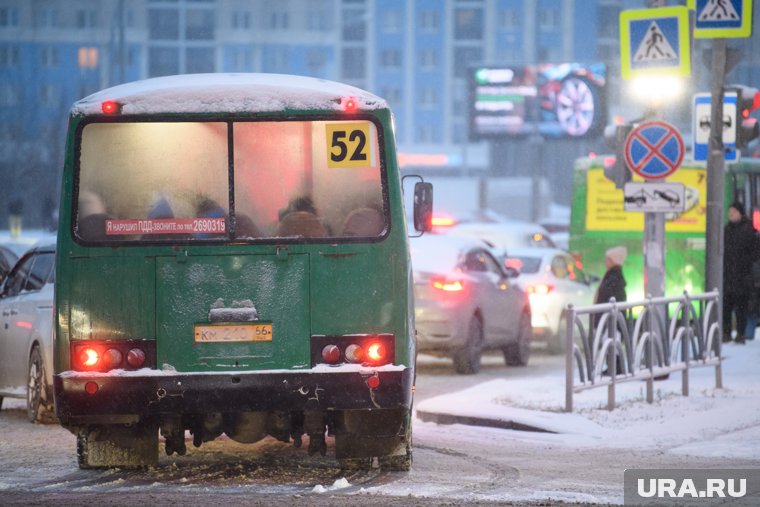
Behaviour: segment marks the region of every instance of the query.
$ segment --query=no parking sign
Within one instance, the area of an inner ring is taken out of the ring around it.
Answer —
[[[647,180],[659,180],[665,178],[674,172],[680,167],[684,154],[684,144],[681,136],[675,127],[665,121],[650,121],[642,124],[633,129],[626,139],[625,148],[625,158],[629,168],[635,173]]]

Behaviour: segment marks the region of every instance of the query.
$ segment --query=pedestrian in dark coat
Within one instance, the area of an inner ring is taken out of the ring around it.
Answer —
[[[627,251],[625,247],[619,246],[607,250],[605,257],[605,263],[607,270],[600,283],[596,293],[594,303],[596,304],[609,302],[610,298],[614,297],[616,302],[626,301],[626,293],[625,289],[626,283],[622,270],[622,266],[627,255]]]
[[[752,291],[752,264],[758,257],[758,242],[753,225],[746,215],[743,203],[735,202],[728,207],[728,221],[724,231],[723,299],[723,342],[731,341],[732,323],[732,315],[736,318],[736,336],[734,340],[737,343],[744,343],[747,318],[748,304]]]

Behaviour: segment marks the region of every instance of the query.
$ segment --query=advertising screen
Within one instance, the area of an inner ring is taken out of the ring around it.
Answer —
[[[532,134],[539,134],[546,137],[586,137],[600,134],[606,122],[606,102],[605,97],[606,69],[604,64],[563,63],[559,64],[540,64],[509,67],[480,67],[472,69],[470,75],[470,140],[480,140],[508,136],[522,136]]]

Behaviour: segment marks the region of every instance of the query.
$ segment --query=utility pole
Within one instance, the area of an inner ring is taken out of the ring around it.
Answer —
[[[726,41],[722,38],[716,38],[712,40],[711,85],[711,126],[708,147],[707,174],[706,240],[705,261],[705,291],[716,289],[723,294],[723,267],[722,262],[724,250],[723,223],[724,180],[725,176],[725,150],[723,142],[723,101],[726,66]]]

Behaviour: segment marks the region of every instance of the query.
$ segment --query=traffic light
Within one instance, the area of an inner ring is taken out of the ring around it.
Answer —
[[[760,91],[756,88],[740,85],[728,85],[727,90],[737,92],[737,123],[736,142],[737,148],[746,148],[749,143],[760,135],[760,127],[756,118],[750,118],[750,113],[760,107]]]
[[[614,159],[604,161],[604,175],[615,184],[616,188],[622,189],[626,183],[631,180],[631,173],[625,161],[625,146],[626,138],[633,128],[632,124],[624,124],[622,125],[610,125],[605,130],[605,137],[609,146],[614,149],[615,153]]]

